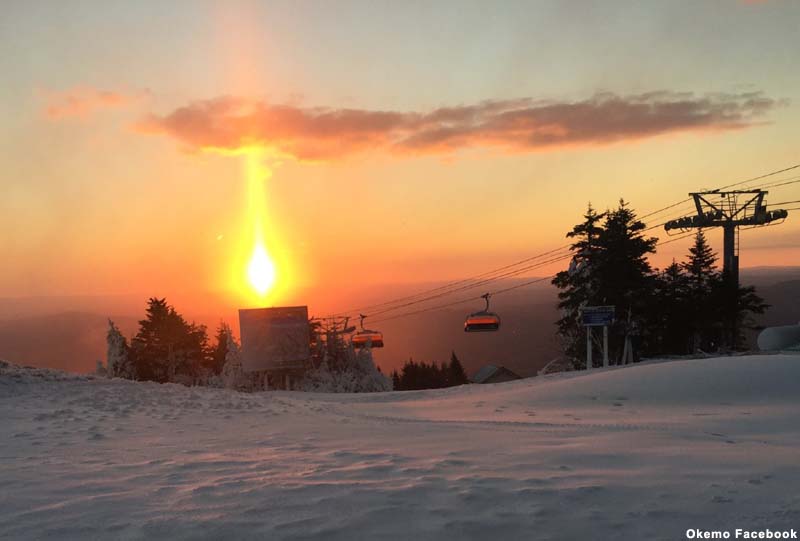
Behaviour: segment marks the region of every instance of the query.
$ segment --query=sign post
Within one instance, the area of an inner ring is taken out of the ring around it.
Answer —
[[[592,369],[592,327],[603,326],[603,366],[607,368],[609,364],[608,351],[608,326],[614,322],[615,306],[586,306],[582,311],[582,321],[587,333],[587,370]]]
[[[587,364],[586,369],[589,370],[592,368],[592,333],[591,326],[586,325],[586,335],[587,339],[586,343],[587,353],[586,358],[587,356]]]

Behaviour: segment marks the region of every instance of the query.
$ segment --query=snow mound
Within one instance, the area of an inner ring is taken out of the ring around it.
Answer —
[[[267,539],[683,539],[688,528],[796,528],[800,520],[799,471],[800,355],[766,355],[659,362],[580,373],[558,374],[495,385],[471,385],[431,391],[353,394],[275,392],[247,394],[225,389],[194,388],[82,376],[0,364],[0,538]]]

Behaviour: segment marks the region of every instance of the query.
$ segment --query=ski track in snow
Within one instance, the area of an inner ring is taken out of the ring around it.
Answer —
[[[473,385],[441,390],[355,395],[270,392],[257,394],[86,377],[52,371],[0,365],[0,538],[141,539],[684,539],[686,528],[797,528],[800,524],[800,422],[800,355],[770,355],[661,362],[583,373],[561,374],[496,385]]]

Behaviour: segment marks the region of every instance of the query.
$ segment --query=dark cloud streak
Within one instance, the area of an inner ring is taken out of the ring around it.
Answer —
[[[164,115],[151,115],[138,125],[143,131],[168,135],[191,149],[235,150],[248,145],[266,146],[303,160],[334,160],[357,152],[376,151],[403,154],[450,153],[464,148],[493,147],[512,152],[530,152],[580,145],[601,145],[624,141],[634,141],[669,133],[738,130],[762,123],[766,114],[782,103],[757,92],[696,95],[685,92],[660,91],[624,96],[601,92],[586,100],[563,102],[523,99],[487,101],[471,105],[439,108],[428,112],[377,111],[358,109],[309,108],[228,97],[195,102]]]

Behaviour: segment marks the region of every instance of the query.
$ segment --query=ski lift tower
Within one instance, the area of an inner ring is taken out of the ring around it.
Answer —
[[[759,189],[749,190],[725,191],[716,190],[703,192],[690,193],[695,205],[696,215],[687,216],[666,222],[663,226],[667,232],[674,230],[686,231],[695,228],[723,227],[723,277],[732,285],[731,290],[735,296],[739,283],[739,227],[752,228],[779,224],[788,217],[788,211],[783,209],[769,210],[764,199],[768,192]]]
[[[705,192],[690,193],[696,208],[696,215],[688,216],[666,222],[664,226],[666,231],[677,230],[685,231],[694,228],[723,227],[723,272],[727,279],[731,280],[738,285],[739,281],[739,227],[744,226],[751,228],[780,223],[788,217],[788,211],[782,209],[769,211],[764,199],[768,192],[757,189],[725,192],[717,190]]]

